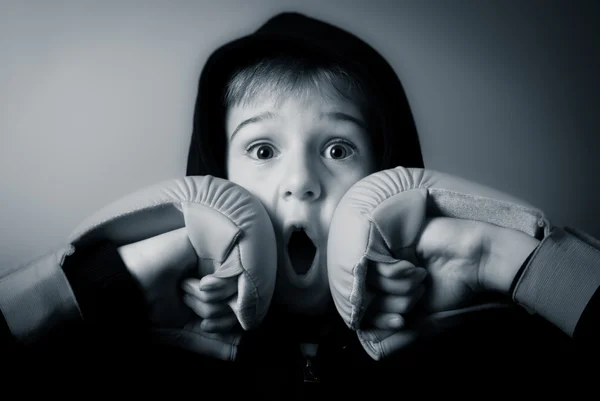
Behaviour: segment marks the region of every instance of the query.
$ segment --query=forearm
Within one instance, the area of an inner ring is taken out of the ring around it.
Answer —
[[[4,324],[0,325],[0,331],[4,329],[0,336],[5,342],[24,345],[38,342],[62,327],[70,327],[75,322],[111,329],[116,326],[134,327],[143,325],[145,314],[141,292],[118,256],[116,249],[109,244],[104,244],[93,249],[76,251],[73,255],[62,258],[66,253],[60,251],[43,257],[18,269],[9,272],[0,279],[0,319]]]
[[[490,224],[486,226],[486,233],[485,238],[486,244],[484,253],[486,257],[482,264],[480,276],[480,281],[482,285],[486,290],[508,294],[519,270],[527,259],[541,242],[535,238],[516,230],[504,228]]]
[[[94,248],[81,250],[66,258],[63,270],[71,286],[79,305],[85,323],[103,327],[138,328],[148,324],[147,316],[143,292],[137,281],[131,274],[121,258],[116,247],[112,243],[104,242],[94,246]]]

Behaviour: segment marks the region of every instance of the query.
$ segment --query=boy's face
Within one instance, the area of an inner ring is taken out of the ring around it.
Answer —
[[[276,232],[278,252],[278,270],[275,300],[291,311],[310,314],[322,312],[329,303],[330,295],[326,266],[327,238],[332,217],[338,203],[347,190],[360,179],[375,171],[369,135],[366,131],[366,122],[358,107],[351,102],[334,95],[332,90],[314,90],[306,96],[289,98],[279,104],[265,96],[246,105],[233,106],[227,111],[226,126],[228,140],[227,161],[228,179],[244,187],[258,197],[269,213]],[[300,228],[310,237],[309,246],[296,245]],[[297,249],[302,255],[298,258]]]

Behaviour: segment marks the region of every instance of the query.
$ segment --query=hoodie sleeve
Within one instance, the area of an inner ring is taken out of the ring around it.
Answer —
[[[104,332],[113,332],[117,329],[126,333],[135,331],[146,326],[147,320],[142,290],[129,272],[121,259],[115,246],[109,243],[103,243],[91,248],[78,250],[66,258],[52,279],[39,273],[40,269],[34,270],[35,265],[40,265],[40,260],[16,270],[3,277],[12,290],[4,292],[0,306],[0,346],[10,349],[23,345],[44,342],[51,342],[53,338],[68,335],[70,330],[83,327],[87,330],[100,330]]]
[[[581,231],[568,227],[563,228],[554,228],[542,241],[526,262],[515,279],[512,294],[513,300],[531,312],[539,315],[555,325],[572,338],[584,350],[598,349],[600,337],[599,323],[600,313],[600,241]]]

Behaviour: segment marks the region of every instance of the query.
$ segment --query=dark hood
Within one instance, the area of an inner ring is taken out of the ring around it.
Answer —
[[[363,78],[375,97],[375,107],[380,117],[377,134],[379,170],[398,166],[413,167],[423,167],[422,155],[412,114],[400,80],[385,59],[370,46],[352,34],[321,21],[296,13],[283,13],[275,16],[253,33],[223,45],[210,55],[200,76],[194,114],[193,131],[189,151],[186,175],[211,175],[225,179],[225,111],[222,100],[226,83],[234,70],[263,56],[276,53],[301,51],[335,59],[337,63]]]

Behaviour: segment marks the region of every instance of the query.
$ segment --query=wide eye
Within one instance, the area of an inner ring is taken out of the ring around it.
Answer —
[[[333,159],[338,160],[342,160],[348,158],[354,154],[354,147],[348,143],[342,142],[336,142],[327,146],[324,152],[324,157]]]
[[[263,144],[256,144],[251,146],[247,149],[247,153],[248,153],[250,157],[259,160],[267,160],[271,159],[276,156],[277,151],[275,149],[272,145],[261,143]]]

